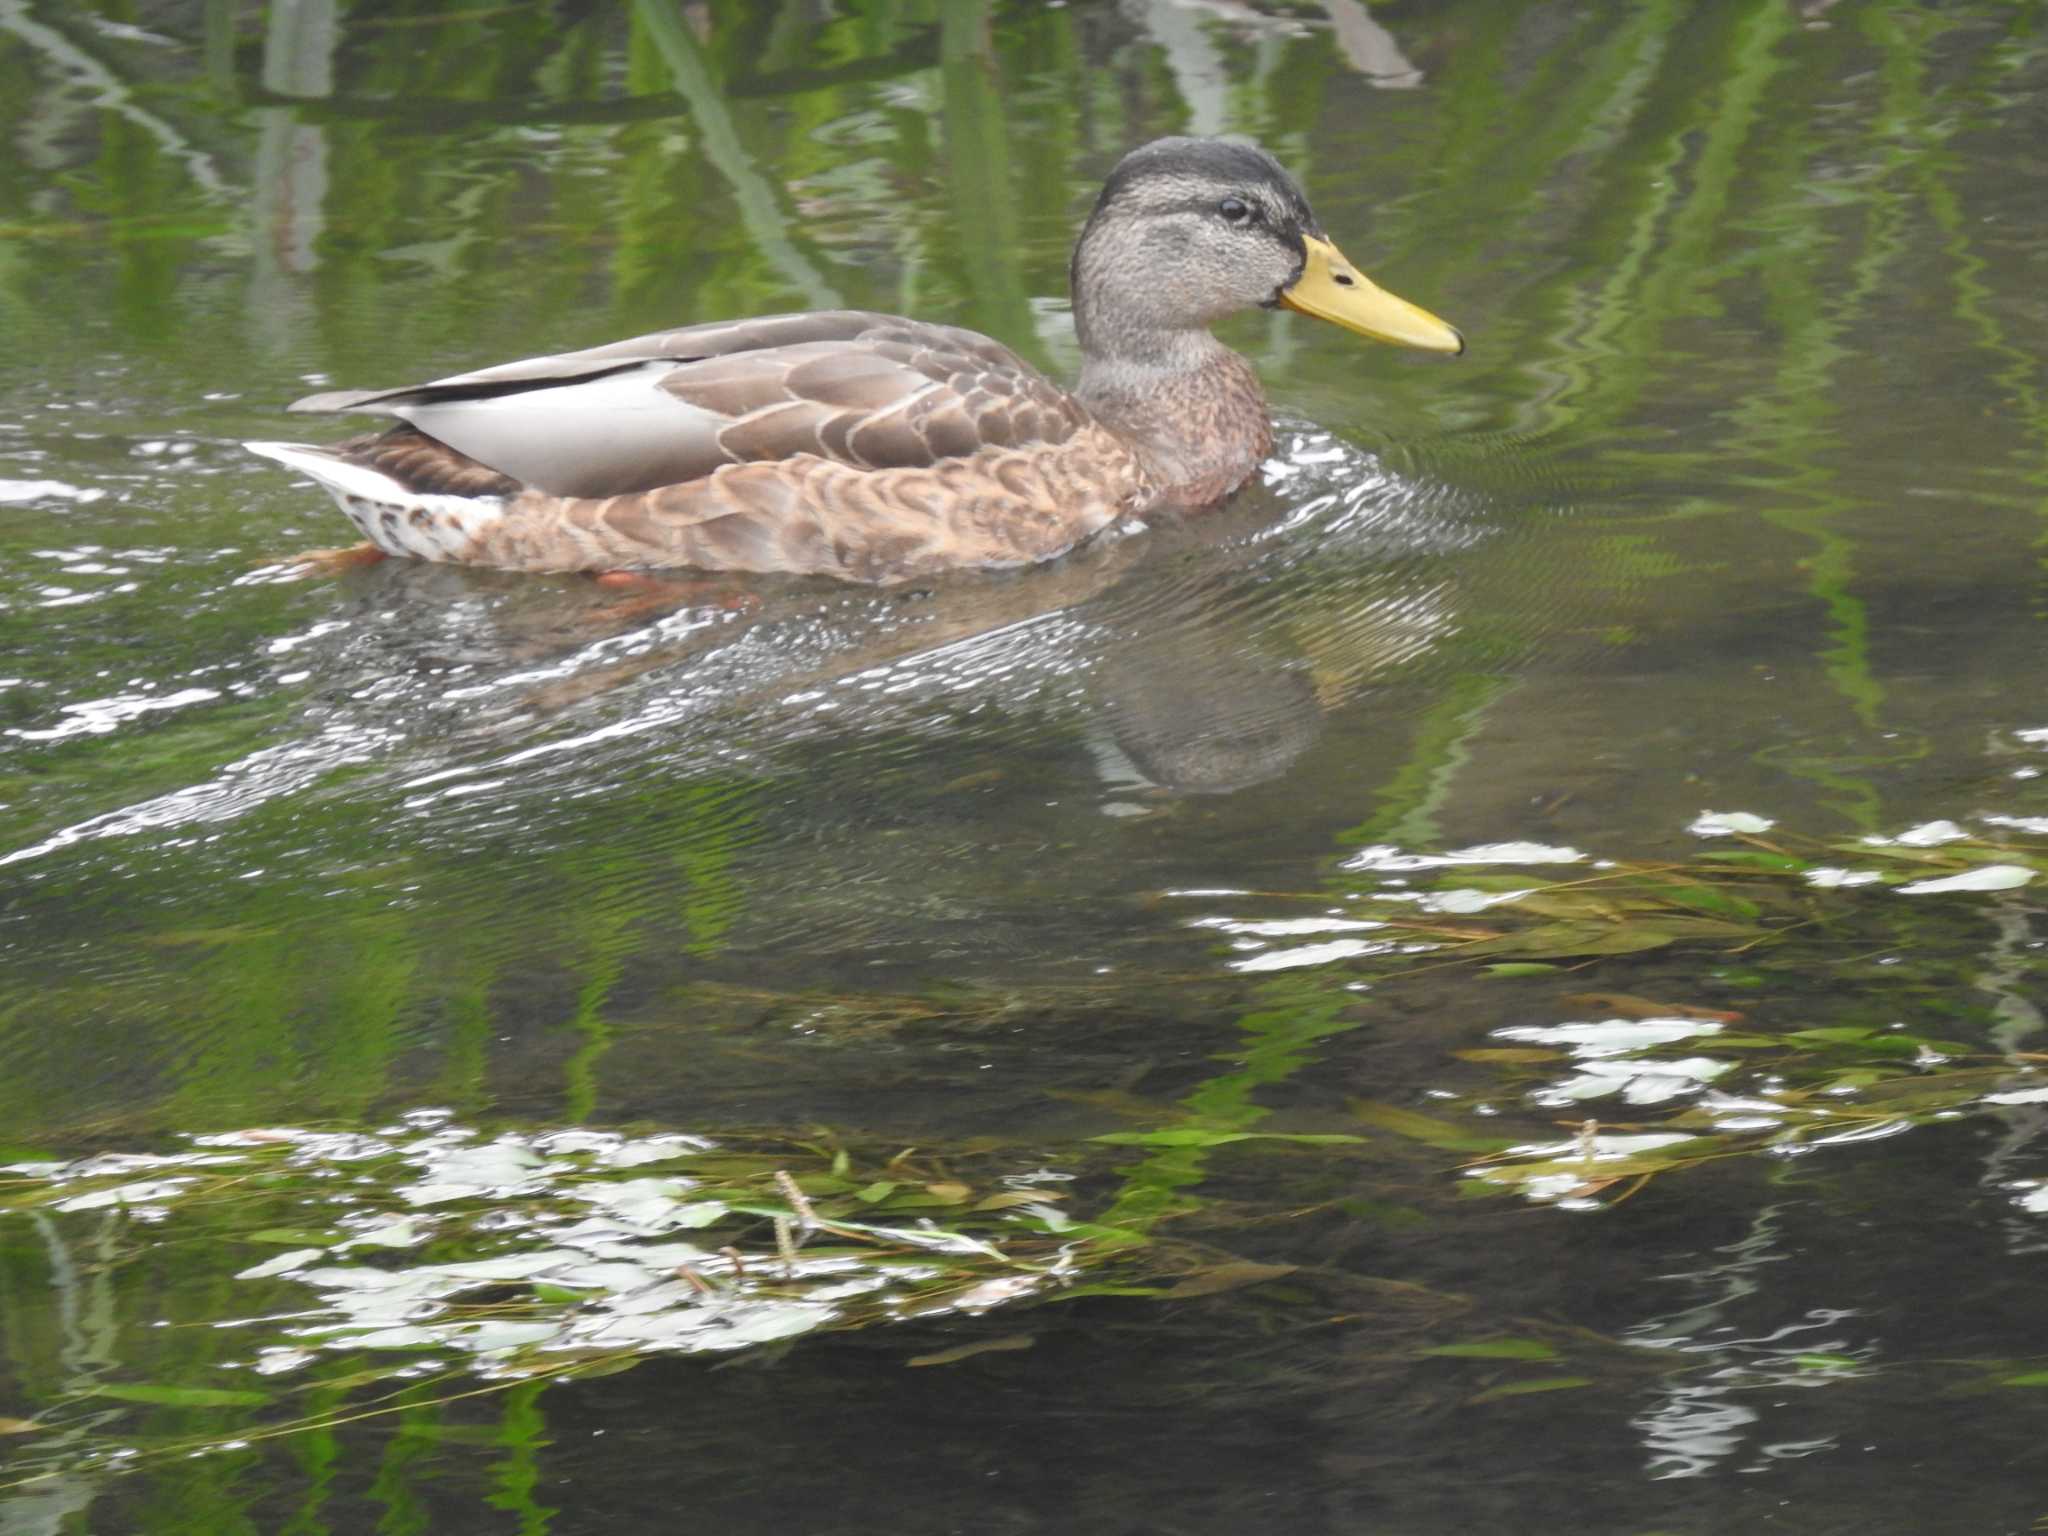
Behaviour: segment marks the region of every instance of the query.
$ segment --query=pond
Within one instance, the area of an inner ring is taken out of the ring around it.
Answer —
[[[2047,918],[2048,34],[2037,6],[1816,0],[1609,3],[846,0],[433,4],[420,0],[0,0],[0,1533],[294,1531],[1347,1532],[2036,1530],[2048,1193]],[[701,320],[843,305],[974,327],[1071,379],[1070,243],[1116,159],[1168,132],[1248,136],[1281,158],[1352,259],[1465,332],[1462,359],[1397,352],[1277,310],[1226,325],[1273,400],[1274,455],[1225,507],[1120,526],[1052,563],[880,587],[710,574],[638,587],[402,561],[306,573],[293,557],[351,536],[327,497],[239,444],[300,434],[284,404],[315,389],[394,385]]]

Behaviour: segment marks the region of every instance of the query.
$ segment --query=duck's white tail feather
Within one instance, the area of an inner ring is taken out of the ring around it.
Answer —
[[[464,561],[475,539],[503,516],[504,497],[423,493],[374,468],[352,461],[335,451],[315,445],[264,441],[244,442],[245,449],[308,476],[329,493],[366,539],[385,553],[438,561]]]

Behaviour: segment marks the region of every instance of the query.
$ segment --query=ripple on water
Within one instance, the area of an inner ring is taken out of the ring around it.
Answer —
[[[210,596],[219,605],[288,615],[253,646],[236,695],[264,700],[268,715],[187,782],[51,827],[0,858],[16,864],[191,827],[225,828],[266,808],[298,803],[313,817],[360,811],[389,848],[449,857],[438,888],[461,900],[506,877],[504,863],[459,856],[516,848],[576,883],[590,912],[644,910],[652,887],[747,856],[752,942],[817,952],[889,945],[892,935],[1022,952],[1047,897],[990,880],[1001,845],[1041,849],[1074,837],[1073,817],[1123,805],[1144,814],[1177,794],[1225,794],[1282,776],[1319,737],[1326,715],[1374,678],[1424,659],[1457,626],[1456,557],[1491,532],[1479,506],[1442,485],[1408,480],[1319,430],[1288,430],[1263,484],[1220,511],[1123,531],[1040,568],[961,575],[882,592],[774,579],[685,577],[672,592],[623,597],[592,582],[393,563],[334,579],[283,587],[223,567]],[[186,671],[73,701],[29,728],[57,740],[219,710],[226,690]],[[219,860],[280,871],[320,865],[318,845],[255,832],[220,843]],[[697,942],[739,898],[707,889],[683,941]],[[49,557],[113,568],[104,546],[77,544]]]

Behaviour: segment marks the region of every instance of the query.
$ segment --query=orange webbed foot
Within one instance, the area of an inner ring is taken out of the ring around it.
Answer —
[[[281,570],[287,575],[300,578],[318,575],[336,575],[377,564],[389,557],[374,545],[366,541],[350,546],[309,550],[293,556],[281,563]]]

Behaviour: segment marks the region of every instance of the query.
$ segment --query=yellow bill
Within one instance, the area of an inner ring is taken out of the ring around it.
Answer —
[[[1290,308],[1383,342],[1456,355],[1464,350],[1464,340],[1455,328],[1426,311],[1376,286],[1354,268],[1333,243],[1313,236],[1306,236],[1307,259],[1302,275],[1278,294],[1280,302]]]

